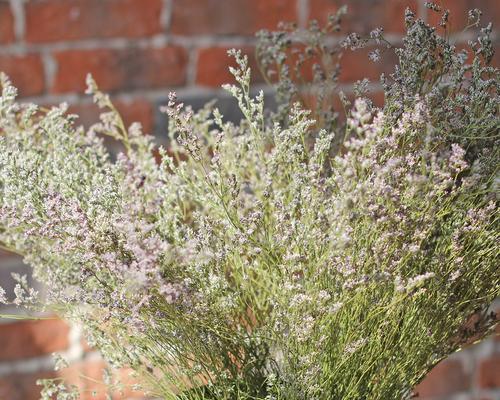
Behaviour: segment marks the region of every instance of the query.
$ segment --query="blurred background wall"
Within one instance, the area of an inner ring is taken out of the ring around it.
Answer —
[[[279,21],[295,21],[303,28],[311,17],[322,22],[343,3],[349,5],[350,13],[344,26],[346,31],[367,32],[382,25],[388,38],[396,44],[402,39],[404,10],[408,5],[421,17],[437,24],[438,18],[425,8],[423,0],[91,0],[0,0],[0,70],[8,74],[19,89],[22,100],[49,106],[65,101],[80,118],[79,123],[87,126],[97,120],[97,112],[89,97],[84,95],[86,73],[92,73],[102,90],[110,93],[126,122],[140,121],[147,133],[155,134],[160,142],[165,138],[165,119],[157,109],[164,103],[169,91],[175,90],[181,100],[196,107],[213,98],[217,98],[220,109],[232,118],[238,118],[234,103],[220,88],[220,84],[232,81],[226,67],[230,61],[225,51],[233,47],[242,48],[249,54],[253,65],[254,33],[260,29],[274,29]],[[62,376],[83,388],[84,398],[105,398],[101,383],[103,363],[96,352],[84,344],[79,327],[71,327],[56,319],[21,321],[0,319],[0,400],[37,400],[40,388],[35,385],[36,378]],[[418,388],[419,398],[430,400],[500,400],[500,339],[498,335],[454,355],[437,366]],[[369,62],[365,52],[348,52],[344,56],[344,68],[340,77],[341,86],[348,92],[352,83],[365,77],[372,78],[371,92],[374,98],[382,98],[377,80],[379,73],[392,70],[393,58],[374,65]],[[460,31],[466,24],[467,9],[482,8],[484,21],[500,24],[500,0],[448,0],[436,2],[451,10],[452,40],[463,45],[469,37]],[[11,272],[29,273],[19,257],[0,252],[0,284],[9,290]],[[73,364],[63,372],[54,372],[50,352],[63,352]],[[140,398],[140,394],[130,391],[114,395],[115,399]],[[270,93],[256,73],[254,84]],[[3,307],[0,313],[14,313],[18,310]],[[99,391],[97,397],[90,397],[93,390]]]

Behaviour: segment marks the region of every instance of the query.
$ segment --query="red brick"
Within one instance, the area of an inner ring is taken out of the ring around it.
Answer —
[[[15,40],[14,28],[14,17],[8,2],[0,2],[0,43],[9,43]]]
[[[348,4],[348,14],[344,16],[342,24],[342,30],[348,32],[356,32],[361,34],[365,34],[378,27],[382,27],[385,32],[401,33],[405,31],[404,17],[405,9],[409,6],[415,13],[418,9],[418,0],[354,0],[347,2],[344,0],[314,0],[310,2],[310,19],[317,19],[321,24],[325,24],[329,14],[333,14],[344,4]]]
[[[0,399],[17,400],[40,400],[40,392],[42,387],[37,385],[36,382],[39,379],[51,379],[56,377],[55,371],[47,371],[34,374],[14,374],[0,378]]]
[[[314,77],[314,69],[316,64],[317,64],[323,67],[326,63],[321,61],[322,55],[317,51],[315,51],[311,54],[306,56],[306,46],[302,44],[297,43],[286,50],[286,64],[289,70],[289,75],[293,82],[300,83],[309,83],[313,81]],[[272,65],[267,72],[267,79],[274,83],[277,81],[278,77],[276,66]],[[338,55],[334,55],[332,59],[327,62],[335,65],[338,61]],[[269,74],[270,70],[272,72],[271,77]]]
[[[119,100],[115,101],[115,105],[122,117],[126,126],[130,126],[134,122],[140,122],[142,125],[144,133],[148,134],[152,133],[154,126],[154,112],[152,104],[144,99],[138,98],[129,101]]]
[[[465,374],[462,363],[456,360],[448,360],[443,361],[433,368],[424,380],[416,387],[415,391],[419,396],[418,398],[445,396],[465,390],[470,387],[470,377]]]
[[[0,248],[0,259],[3,259],[12,257],[16,257],[16,254],[12,252],[6,250],[2,248]]]
[[[173,5],[171,27],[171,33],[184,35],[205,34],[241,34],[250,35],[261,29],[275,29],[279,21],[297,21],[296,0],[174,0]]]
[[[364,97],[372,101],[374,106],[382,108],[384,104],[385,97],[383,91],[369,91],[365,93]],[[334,110],[339,113],[339,118],[341,121],[345,121],[346,116],[344,111],[344,107],[337,93],[334,96],[333,105],[334,103]],[[349,101],[353,104],[355,99],[355,95],[352,90],[344,92],[344,93]],[[349,109],[346,110],[349,111]]]
[[[374,105],[381,108],[384,106],[385,96],[383,91],[375,91],[377,92],[369,93],[368,93],[367,97],[372,100]]]
[[[6,73],[10,78],[15,86],[18,88],[20,96],[40,95],[45,89],[43,65],[39,55],[34,54],[20,55],[6,55],[0,55],[0,70]]]
[[[237,66],[233,57],[228,55],[227,52],[231,47],[207,47],[198,50],[198,55],[196,75],[196,83],[201,86],[218,87],[226,83],[234,83],[234,77],[229,71],[229,66]],[[252,83],[258,83],[263,81],[256,61],[254,48],[246,47],[241,51],[249,57],[249,65],[252,71]]]
[[[494,66],[496,68],[500,68],[500,40],[496,40],[493,45],[494,45],[495,54],[494,54],[493,58],[490,63],[490,65]]]
[[[134,385],[141,381],[135,378],[133,374],[133,370],[129,368],[124,368],[114,373],[118,376],[119,380],[124,386],[123,394],[119,393],[116,393],[114,398],[117,400],[120,400],[124,398],[131,400],[135,399],[139,400],[143,400],[146,398],[146,394],[142,392],[133,389]]]
[[[83,361],[70,365],[69,367],[57,372],[58,376],[64,379],[64,381],[72,384],[78,387],[81,400],[107,400],[106,394],[110,389],[103,383],[103,374],[107,364],[101,360],[95,360],[93,361]],[[123,393],[114,392],[112,398],[118,400],[133,398],[133,396],[140,396],[144,393],[132,390],[132,385],[137,382],[128,376],[130,369],[126,369],[118,371],[109,371],[116,376],[124,386]]]
[[[104,400],[107,389],[103,382],[103,372],[106,365],[103,360],[98,360],[94,361],[85,361],[73,364],[68,367],[58,372],[58,376],[62,378],[67,382],[77,386],[82,400],[92,399],[95,400]],[[96,392],[96,396],[92,396],[92,392]]]
[[[482,361],[479,367],[479,386],[482,388],[492,389],[496,389],[500,388],[500,355],[497,354],[489,358]]]
[[[317,54],[307,58],[302,62],[300,66],[298,64],[300,56],[305,54],[306,47],[301,44],[297,44],[287,51],[287,64],[289,68],[290,78],[295,82],[312,82],[314,74],[313,69],[314,65],[317,64],[321,65],[321,60],[319,55]]]
[[[69,385],[75,385],[78,389],[81,400],[105,400],[108,389],[103,382],[103,372],[106,365],[103,361],[98,360],[94,361],[85,361],[73,364],[67,368],[60,371],[47,371],[31,374],[14,374],[0,378],[0,399],[4,400],[39,400],[42,387],[36,384],[37,380],[44,379],[62,378],[65,383]],[[132,390],[132,385],[137,382],[130,378],[128,374],[130,370],[125,369],[117,372],[120,380],[125,386],[123,392],[114,392],[112,398],[116,400],[129,399],[145,399],[144,393]]]
[[[0,361],[4,361],[28,358],[63,350],[68,347],[68,339],[69,327],[62,321],[55,319],[49,319],[47,320],[41,320],[25,321],[6,324],[1,325],[0,334],[0,342],[2,345],[2,350],[0,353]]]
[[[0,378],[0,399],[17,400],[39,400],[42,387],[36,384],[37,380],[44,379],[62,378],[64,383],[68,385],[75,385],[78,389],[81,400],[105,400],[106,387],[103,383],[103,371],[105,367],[105,363],[99,359],[95,361],[83,361],[70,365],[69,367],[59,371],[46,371],[30,374],[15,374]],[[94,390],[96,392],[96,396],[91,395]]]
[[[483,26],[490,22],[495,23],[500,20],[500,8],[497,0],[434,0],[434,3],[438,4],[442,9],[443,11],[447,9],[450,10],[448,29],[453,32],[460,32],[468,25],[468,11],[475,8],[480,9],[483,13],[481,20],[481,26]],[[438,13],[431,10],[427,10],[429,23],[434,26],[438,26],[441,19],[441,13]],[[493,27],[498,29],[498,25]]]
[[[497,324],[493,333],[493,338],[494,336],[495,341],[500,341],[500,321],[499,323],[500,317],[500,308],[497,308],[495,311],[496,316]]]
[[[397,59],[393,51],[389,49],[386,51],[381,50],[381,59],[377,62],[372,62],[367,55],[375,48],[364,48],[353,51],[347,48],[345,51],[340,62],[341,68],[339,79],[340,82],[354,82],[366,78],[375,83],[379,81],[380,75],[383,73],[388,74],[393,72]]]
[[[139,98],[128,101],[118,100],[112,99],[113,103],[122,117],[126,126],[130,126],[131,123],[136,122],[140,122],[145,133],[151,133],[154,127],[153,124],[153,109],[151,104],[146,100]],[[100,111],[95,104],[85,103],[87,104],[76,104],[70,107],[69,112],[79,115],[77,122],[87,128],[98,121]]]
[[[337,90],[323,103],[322,109],[326,109],[326,106],[332,106],[334,111],[338,113],[338,117],[339,121],[344,122],[346,121],[346,116],[343,105],[340,99]],[[305,108],[316,111],[317,103],[317,96],[314,94],[302,92],[300,98],[300,99]],[[384,103],[384,93],[381,91],[367,92],[364,97],[370,99],[376,107],[382,107]],[[355,98],[354,94],[350,91],[346,91],[345,94],[347,98],[352,104]],[[319,117],[314,113],[311,117],[317,121]],[[349,112],[349,106],[347,110]]]
[[[368,54],[373,48],[361,50],[354,52],[349,49],[345,50],[341,53],[333,54],[330,60],[326,55],[326,60],[322,60],[323,55],[316,50],[312,55],[308,56],[300,63],[300,56],[305,56],[306,46],[301,45],[295,45],[287,51],[287,63],[290,72],[290,76],[294,82],[302,82],[309,83],[314,80],[314,74],[315,64],[320,65],[324,73],[329,76],[333,72],[330,68],[325,70],[325,66],[329,65],[334,66],[340,63],[341,69],[346,71],[340,74],[339,79],[344,82],[352,82],[366,77],[374,79],[378,79],[380,72],[386,70],[395,59],[392,52],[387,52],[381,62],[376,65],[369,61]]]
[[[129,90],[184,85],[186,77],[187,52],[182,48],[174,46],[159,48],[145,48],[81,50],[70,50],[54,53],[58,68],[52,92],[56,93],[73,92],[83,92],[85,88],[85,78],[88,73],[92,73],[101,90],[112,92],[123,90]]]
[[[4,400],[39,400],[42,386],[37,385],[36,381],[40,379],[45,379],[62,378],[67,385],[75,385],[78,389],[81,400],[103,400],[107,399],[106,394],[109,390],[103,382],[103,374],[106,364],[100,360],[84,361],[70,365],[69,367],[59,371],[46,371],[30,374],[14,374],[0,378],[0,399]],[[132,385],[137,382],[129,376],[130,369],[123,369],[115,373],[124,385],[124,391],[113,393],[112,398],[116,400],[131,399],[145,399],[144,393],[132,390]]]
[[[84,352],[90,352],[95,351],[95,348],[91,347],[86,339],[81,339],[81,345],[83,349]]]
[[[162,0],[35,0],[26,3],[26,40],[35,43],[96,38],[123,37],[132,38],[149,36],[161,32],[162,28],[160,18],[162,7]]]

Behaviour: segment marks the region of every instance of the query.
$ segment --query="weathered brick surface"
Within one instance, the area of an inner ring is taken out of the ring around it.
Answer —
[[[16,322],[0,325],[0,342],[1,346],[0,357],[0,361],[6,361],[30,358],[52,353],[52,352],[65,350],[69,344],[68,339],[69,327],[61,321],[56,319],[50,319],[46,320],[37,320]]]
[[[143,37],[159,33],[162,29],[160,19],[162,8],[162,0],[32,0],[26,3],[26,39],[30,42],[36,43],[49,42],[59,42],[65,40],[76,40],[94,38],[124,37],[129,38]]]
[[[375,49],[375,47],[367,47],[369,48],[360,49],[353,51],[347,48],[340,62],[341,68],[339,80],[344,83],[351,83],[366,78],[377,84],[382,73],[388,74],[393,72],[396,59],[394,51],[391,49],[382,49],[381,60],[377,62],[374,62],[369,59],[369,52]]]
[[[398,33],[403,33],[405,28],[404,21],[404,11],[408,7],[417,13],[419,0],[354,0],[350,1],[336,0],[312,0],[310,3],[310,12],[309,17],[317,20],[322,24],[326,23],[329,14],[335,13],[342,5],[348,5],[348,14],[344,17],[342,25],[343,30],[349,32],[367,33],[371,30],[378,27],[383,27],[385,32]]]
[[[124,386],[123,390],[110,393],[103,381],[103,375],[106,365],[102,360],[89,360],[76,363],[67,368],[57,371],[43,371],[25,374],[19,373],[12,374],[5,377],[0,377],[0,399],[4,400],[39,400],[41,387],[36,382],[41,379],[48,379],[61,378],[68,385],[76,385],[80,394],[80,400],[107,400],[106,394],[110,394],[114,400],[133,399],[144,399],[144,393],[133,390],[132,385],[136,382],[129,377],[129,370],[124,370],[119,374],[119,378]]]
[[[448,27],[448,30],[452,32],[462,32],[468,25],[468,11],[472,9],[477,8],[481,10],[483,14],[481,18],[482,22],[482,26],[489,22],[493,22],[497,27],[500,20],[500,8],[498,0],[435,0],[435,3],[440,6],[442,10],[450,10],[450,15]],[[441,14],[433,11],[428,11],[428,21],[437,27],[441,19]]]
[[[6,2],[0,2],[0,44],[5,43],[9,43],[13,41],[15,37],[14,30],[14,19],[12,11],[8,3]]]
[[[113,98],[111,100],[123,119],[124,122],[127,127],[134,122],[140,122],[145,133],[153,133],[153,108],[150,102],[142,98],[138,97],[127,101]],[[99,121],[99,116],[100,110],[94,103],[86,103],[84,104],[77,104],[70,107],[69,112],[73,113],[78,115],[77,125],[82,125],[87,128]]]
[[[181,35],[228,35],[232,34],[253,35],[258,29],[274,29],[280,21],[292,22],[297,20],[297,11],[296,0],[174,0],[173,6],[170,32]]]
[[[233,75],[229,71],[228,66],[237,67],[233,57],[228,55],[228,51],[231,47],[215,47],[198,48],[198,53],[196,73],[196,83],[201,86],[216,87],[220,87],[222,84],[235,82]],[[252,70],[252,83],[259,83],[263,81],[262,76],[259,71],[255,55],[255,49],[251,47],[245,47],[241,49],[243,53],[249,57],[249,65]]]
[[[111,92],[171,86],[179,86],[185,84],[187,55],[183,48],[175,46],[169,46],[160,48],[99,49],[93,50],[70,50],[58,52],[54,54],[57,65],[57,74],[51,91],[54,93],[81,92],[85,91],[85,78],[87,73],[91,73],[98,84],[101,90]]]
[[[416,388],[415,392],[419,394],[420,397],[435,397],[439,396],[443,397],[449,395],[460,392],[469,388],[471,383],[470,381],[470,377],[465,373],[463,365],[459,360],[444,360],[435,367],[432,370],[423,382]]]
[[[479,367],[479,387],[489,389],[496,388],[500,388],[500,354],[496,354],[482,361]]]
[[[45,87],[44,74],[44,69],[40,55],[36,54],[24,54],[26,55],[9,54],[0,52],[0,70],[7,74],[19,90],[19,94],[22,96],[27,96],[38,95],[44,92]]]
[[[47,372],[42,372],[30,374],[14,374],[3,377],[0,377],[0,399],[17,400],[39,400],[41,387],[36,384],[37,379],[51,379],[55,377],[55,372],[45,371]]]

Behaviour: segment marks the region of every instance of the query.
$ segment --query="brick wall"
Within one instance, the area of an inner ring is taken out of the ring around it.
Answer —
[[[378,26],[383,26],[389,39],[397,44],[403,31],[403,12],[406,6],[412,7],[420,17],[436,22],[423,6],[424,0],[76,0],[0,0],[0,69],[9,75],[17,86],[23,99],[49,105],[65,101],[81,116],[80,123],[87,125],[96,120],[97,110],[83,93],[86,72],[91,72],[102,89],[109,92],[127,122],[140,121],[147,132],[158,134],[160,141],[165,130],[164,120],[157,110],[164,102],[169,91],[175,90],[181,100],[196,107],[214,97],[218,97],[221,110],[236,117],[234,103],[219,89],[221,84],[229,81],[227,49],[233,47],[243,48],[251,55],[255,45],[254,32],[263,28],[274,28],[279,21],[297,21],[302,27],[310,17],[325,21],[327,14],[336,10],[342,4],[349,4],[351,13],[346,23],[346,31],[367,32]],[[83,344],[80,330],[54,319],[36,321],[0,321],[0,400],[29,400],[37,398],[37,389],[34,383],[38,377],[61,375],[78,384],[87,396],[91,390],[103,390],[96,381],[101,380],[103,364],[97,354]],[[481,344],[454,355],[439,365],[418,388],[421,398],[431,400],[500,400],[500,339],[491,338]],[[460,32],[465,23],[464,17],[469,8],[482,8],[486,20],[500,24],[500,7],[497,0],[449,0],[442,3],[452,11],[451,25],[457,42],[464,41],[468,38]],[[380,88],[376,82],[379,73],[390,68],[387,64],[368,64],[366,54],[348,52],[344,58],[344,69],[340,77],[341,83],[348,92],[351,83],[366,76],[373,79],[372,92],[376,97]],[[8,284],[10,271],[29,271],[16,256],[0,253],[0,285]],[[67,371],[55,373],[50,355],[53,351],[62,351],[73,363]],[[118,399],[134,397],[133,393],[114,396]],[[257,85],[269,91],[256,76]],[[16,311],[1,309],[1,314]]]

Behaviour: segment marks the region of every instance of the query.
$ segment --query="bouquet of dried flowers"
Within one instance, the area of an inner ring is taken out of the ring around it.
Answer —
[[[345,123],[326,104],[336,84],[336,68],[326,71],[317,65],[311,87],[320,89],[320,109],[310,111],[299,102],[303,85],[293,83],[285,54],[293,43],[291,30],[261,33],[260,60],[265,75],[279,71],[278,90],[281,104],[273,114],[266,111],[263,93],[251,97],[248,58],[233,50],[239,68],[231,69],[238,85],[227,85],[244,117],[239,125],[226,122],[218,110],[210,105],[196,112],[178,103],[173,93],[165,110],[169,117],[170,148],[155,150],[151,136],[143,135],[139,125],[125,126],[109,99],[89,76],[88,91],[104,110],[100,122],[87,131],[77,127],[65,104],[48,110],[16,102],[16,90],[5,76],[1,76],[0,119],[0,238],[1,246],[21,254],[49,289],[45,303],[66,318],[83,323],[90,340],[113,366],[132,366],[150,394],[167,399],[402,399],[411,397],[412,389],[434,365],[469,341],[482,339],[497,322],[487,309],[500,292],[499,258],[499,70],[489,65],[492,58],[491,26],[483,29],[469,52],[459,50],[408,11],[406,15],[407,34],[401,48],[395,49],[399,61],[392,75],[381,78],[385,93],[384,107],[377,108],[360,92],[351,107],[344,95]],[[326,48],[322,40],[327,33],[312,23],[305,56]],[[19,276],[15,302],[37,305],[37,295]],[[352,34],[341,45],[360,48],[370,40],[387,45],[380,29],[366,39]],[[42,396],[48,400],[58,391],[60,400],[78,397],[62,385],[45,385]],[[123,150],[114,161],[103,143],[103,134],[122,142]],[[335,30],[339,15],[330,18],[329,27]]]

